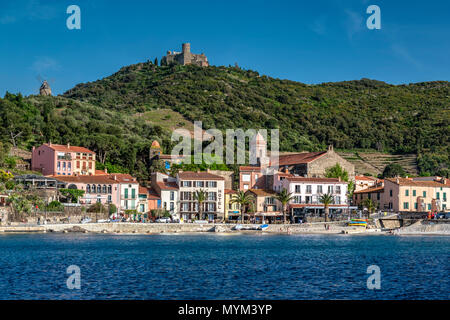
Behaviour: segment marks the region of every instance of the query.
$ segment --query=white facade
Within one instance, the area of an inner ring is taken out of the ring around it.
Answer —
[[[130,210],[136,210],[138,209],[139,195],[139,186],[138,182],[134,181],[129,181],[131,182],[121,182],[120,185],[120,197],[121,211]]]
[[[294,198],[290,202],[290,204],[312,204],[321,205],[319,197],[324,194],[329,194],[333,196],[334,204],[337,205],[348,205],[348,199],[347,195],[348,187],[347,182],[341,181],[339,179],[327,178],[314,178],[292,177],[281,177],[275,174],[274,179],[274,190],[279,193],[282,189],[286,189],[291,193]]]

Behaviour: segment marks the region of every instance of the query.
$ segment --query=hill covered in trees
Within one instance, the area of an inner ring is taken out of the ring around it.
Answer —
[[[90,83],[80,84],[58,97],[19,96],[7,94],[0,102],[1,142],[19,144],[28,147],[47,141],[85,145],[98,153],[102,162],[109,163],[144,178],[148,175],[148,150],[152,139],[158,139],[167,150],[171,147],[171,130],[177,127],[189,127],[193,121],[202,120],[204,129],[215,128],[223,130],[233,128],[253,129],[276,128],[280,129],[280,151],[315,151],[325,149],[328,144],[333,144],[336,149],[352,149],[375,150],[393,154],[418,154],[418,166],[421,174],[449,175],[450,134],[450,83],[442,81],[401,85],[393,85],[368,79],[312,85],[260,76],[257,72],[234,67],[158,66],[148,62],[125,67],[109,77]]]

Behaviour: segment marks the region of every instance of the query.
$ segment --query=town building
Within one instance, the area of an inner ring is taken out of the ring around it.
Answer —
[[[202,190],[207,193],[206,201],[203,204],[203,211],[204,217],[199,217],[203,220],[206,216],[209,221],[219,220],[223,220],[225,211],[224,194],[225,189],[224,186],[225,180],[223,177],[206,172],[192,172],[186,171],[177,173],[177,184],[179,187],[179,192],[180,206],[179,211],[183,220],[193,220],[199,211],[198,203],[195,199],[194,195],[196,191]]]
[[[266,176],[260,166],[239,166],[239,190],[246,191],[252,189],[266,189]]]
[[[177,218],[179,211],[179,199],[178,194],[179,188],[177,184],[177,179],[169,176],[169,175],[157,172],[153,172],[151,179],[151,183],[153,190],[159,195],[159,199],[158,209],[165,210],[169,212],[173,218]]]
[[[341,178],[312,178],[287,175],[283,173],[274,175],[274,191],[279,192],[285,189],[292,194],[293,198],[289,203],[289,209],[296,218],[303,218],[308,215],[321,215],[324,211],[324,206],[320,201],[320,197],[324,194],[330,194],[333,198],[333,202],[329,207],[330,215],[343,213],[345,209],[349,209],[349,205],[347,192],[348,186],[347,182],[339,180]]]
[[[353,180],[355,176],[355,170],[354,165],[337,154],[334,150],[333,146],[329,146],[327,151],[315,152],[307,152],[291,154],[280,155],[278,163],[279,171],[286,172],[286,169],[290,174],[295,174],[299,176],[312,178],[317,177],[325,177],[326,169],[334,166],[338,164],[345,170],[348,172],[349,180]]]
[[[384,185],[374,185],[362,190],[354,191],[353,196],[353,205],[360,207],[360,208],[364,206],[365,201],[368,199],[372,200],[376,208],[380,210],[387,209],[385,206]]]
[[[182,51],[180,52],[171,51],[167,51],[167,55],[163,57],[161,61],[161,65],[165,66],[166,65],[176,64],[185,65],[195,65],[203,67],[208,67],[209,63],[207,57],[203,54],[195,54],[191,53],[190,43],[182,43]]]
[[[237,193],[237,191],[235,190],[230,189],[226,189],[224,190],[225,196],[225,221],[233,220],[237,220],[240,216],[240,204],[236,203],[233,203],[232,200]]]
[[[95,171],[96,153],[84,147],[72,146],[70,144],[64,145],[52,144],[51,142],[37,147],[38,148],[33,147],[32,152],[32,170],[39,171],[44,175],[70,176],[75,175],[95,175],[96,169]]]
[[[358,191],[372,187],[376,185],[378,180],[377,178],[366,176],[360,176],[356,175],[354,180],[355,182],[355,191]]]
[[[254,189],[251,189],[246,192],[246,194],[250,194],[254,199],[253,206],[249,208],[248,213],[245,215],[248,217],[254,218],[256,223],[257,221],[262,223],[267,222],[274,222],[279,219],[283,216],[282,207],[281,203],[276,199],[277,194],[274,190]]]

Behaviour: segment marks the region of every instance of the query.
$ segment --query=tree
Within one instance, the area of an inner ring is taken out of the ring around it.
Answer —
[[[406,175],[406,173],[403,168],[399,164],[395,163],[389,163],[384,169],[382,175],[383,178],[391,178],[399,176],[401,177],[405,177]]]
[[[324,194],[319,197],[319,202],[323,204],[324,206],[324,214],[325,222],[327,222],[329,214],[329,205],[333,203],[334,200],[332,195],[330,194]]]
[[[287,205],[292,198],[293,198],[292,193],[290,193],[286,190],[288,189],[283,188],[282,191],[277,194],[276,199],[281,202],[282,206],[283,214],[283,220],[286,225],[286,209]],[[293,218],[291,212],[290,215],[290,220],[292,223]]]
[[[241,219],[242,223],[244,223],[244,215],[245,207],[254,201],[254,197],[252,195],[248,194],[247,194],[243,191],[239,191],[237,194],[233,195],[233,196],[230,202],[232,203],[236,203],[240,205],[240,209]]]
[[[341,167],[339,163],[335,163],[337,164],[333,166],[326,169],[325,172],[325,177],[330,178],[339,178],[343,181],[348,181],[348,172],[344,169]]]
[[[376,206],[372,200],[373,199],[365,199],[363,203],[363,204],[367,209],[368,211],[367,218],[370,218],[371,213],[376,209]]]
[[[72,203],[78,203],[78,199],[83,196],[85,192],[84,190],[72,189],[61,189],[59,190],[62,195],[68,198],[71,202]]]
[[[154,60],[154,65],[157,66],[158,66],[158,60],[157,56]]]
[[[198,204],[198,212],[199,218],[200,220],[204,217],[202,217],[203,213],[203,203],[206,201],[207,197],[207,192],[202,189],[198,190],[196,190],[193,196],[194,200],[196,200]]]

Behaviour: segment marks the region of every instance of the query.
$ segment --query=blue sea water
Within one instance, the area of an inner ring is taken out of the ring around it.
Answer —
[[[116,235],[78,234],[6,234],[0,236],[0,299],[450,299],[449,265],[450,237],[430,236],[426,237],[338,235],[228,235],[215,234],[169,235]],[[66,286],[67,268],[71,265],[79,265],[81,273],[81,288],[71,290]],[[369,290],[367,286],[367,268],[371,265],[379,265],[381,273],[381,289]]]

